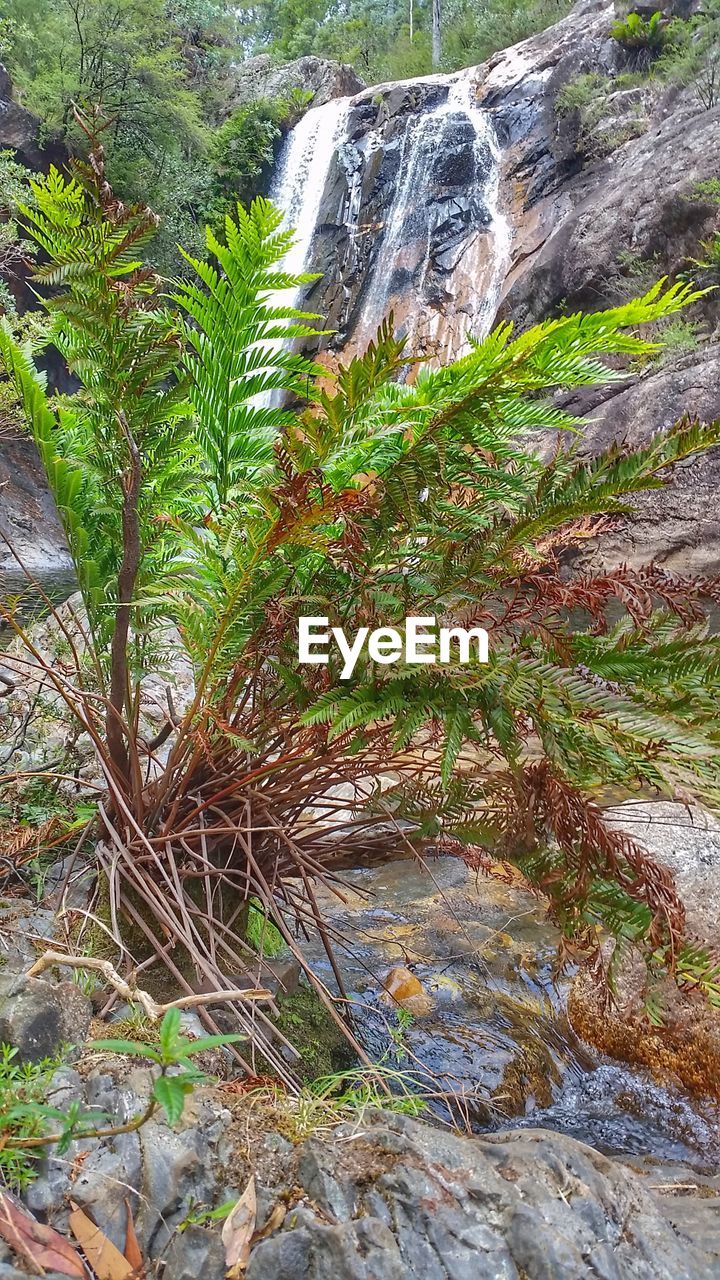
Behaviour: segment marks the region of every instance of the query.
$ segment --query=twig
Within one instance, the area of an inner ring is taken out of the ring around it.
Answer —
[[[157,1021],[171,1008],[185,1009],[207,1004],[239,1000],[254,1001],[272,999],[272,992],[262,988],[217,990],[208,993],[187,995],[174,1001],[163,1003],[156,1002],[151,995],[131,982],[125,981],[116,971],[110,961],[101,958],[71,955],[55,951],[47,951],[28,969],[28,976],[33,977],[56,965],[100,972],[121,997],[129,1002],[139,1004],[150,1021]]]

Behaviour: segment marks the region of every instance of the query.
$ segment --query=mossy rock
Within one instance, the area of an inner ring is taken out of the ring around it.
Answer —
[[[276,1021],[277,1027],[301,1054],[300,1062],[293,1065],[305,1085],[321,1077],[343,1071],[355,1065],[357,1060],[347,1040],[318,995],[309,985],[302,983],[294,993],[280,996],[277,1001],[279,1016]]]

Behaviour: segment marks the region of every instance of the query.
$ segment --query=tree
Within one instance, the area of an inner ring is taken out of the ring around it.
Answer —
[[[308,54],[329,57],[353,65],[369,83],[427,73],[430,68],[430,0],[416,0],[408,7],[406,0],[352,0],[341,8],[328,4],[326,0],[316,0],[311,4],[298,4],[297,0],[262,0],[248,12],[248,23],[253,32],[253,46],[257,51],[266,50],[280,61]]]
[[[441,0],[432,0],[432,61],[433,69],[436,70],[440,69],[442,54],[442,21]]]
[[[206,258],[187,256],[191,274],[168,299],[134,255],[153,225],[147,209],[121,207],[107,190],[97,149],[90,169],[69,185],[55,173],[35,184],[37,208],[25,215],[48,260],[38,279],[51,287],[54,340],[83,386],[56,407],[7,326],[0,330],[0,351],[23,402],[67,531],[87,609],[89,660],[48,667],[48,677],[94,744],[107,789],[97,817],[99,863],[108,867],[113,920],[126,916],[181,984],[189,985],[187,965],[222,988],[224,966],[239,973],[248,947],[238,922],[249,896],[259,899],[290,947],[301,956],[296,931],[312,922],[333,954],[313,888],[352,856],[385,857],[400,849],[443,849],[482,869],[498,854],[516,863],[547,898],[565,933],[596,955],[599,926],[687,982],[712,991],[712,960],[686,936],[683,909],[668,872],[604,820],[596,799],[603,790],[689,795],[720,809],[716,699],[720,638],[707,633],[706,604],[720,599],[718,582],[673,578],[653,566],[567,579],[558,556],[604,516],[630,512],[635,492],[658,486],[676,463],[720,442],[720,425],[684,421],[634,451],[619,443],[589,459],[564,445],[544,464],[520,443],[538,429],[566,430],[579,424],[553,403],[551,391],[613,380],[618,361],[655,349],[638,331],[694,301],[690,287],[656,285],[644,297],[611,311],[548,320],[517,337],[503,324],[459,362],[400,381],[412,361],[388,321],[368,349],[329,381],[295,347],[315,332],[315,318],[267,300],[300,282],[281,269],[289,239],[265,200],[226,218],[222,238],[208,230]],[[491,631],[490,662],[393,668],[362,658],[347,681],[337,665],[302,667],[296,650],[299,619],[311,611],[350,631],[429,614]],[[140,729],[144,680],[168,660],[168,650],[189,660],[195,676],[191,705],[158,736],[170,752],[162,759]],[[238,1022],[285,1080],[293,1077],[267,1025],[233,1002]],[[284,406],[267,407],[268,391],[285,393]],[[10,608],[7,622],[33,645]],[[585,627],[568,621],[580,608],[588,615]],[[622,610],[615,626],[606,621],[610,604]]]
[[[29,0],[9,0],[9,25],[4,54],[27,106],[41,117],[45,131],[60,137],[74,155],[85,156],[88,140],[78,125],[74,108],[110,123],[103,136],[107,173],[124,199],[150,201],[164,217],[162,233],[164,264],[176,267],[173,233],[189,234],[193,220],[184,215],[202,210],[207,198],[207,156],[210,144],[208,117],[217,105],[214,87],[231,53],[227,41],[231,31],[226,6],[214,0],[181,0],[167,7],[164,0]]]

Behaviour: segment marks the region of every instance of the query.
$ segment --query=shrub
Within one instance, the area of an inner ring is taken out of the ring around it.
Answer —
[[[204,213],[216,225],[220,225],[227,209],[233,209],[238,200],[245,205],[264,190],[283,135],[296,121],[312,100],[313,93],[296,89],[279,99],[259,99],[238,109],[227,119],[214,136],[211,149],[212,183]]]
[[[516,0],[511,5],[504,0],[450,0],[443,8],[443,64],[449,70],[468,66],[485,61],[498,51],[521,41],[544,29],[563,18],[573,6],[566,0]]]
[[[25,1141],[37,1138],[43,1129],[43,1114],[42,1110],[53,1075],[61,1063],[48,1059],[32,1063],[18,1063],[17,1058],[18,1050],[6,1044],[0,1044],[0,1179],[12,1190],[22,1190],[34,1180],[38,1171],[37,1159]],[[5,1141],[11,1138],[17,1145]]]
[[[656,363],[663,365],[671,363],[677,359],[696,350],[700,344],[698,324],[678,317],[661,328],[662,349],[656,358]]]
[[[700,242],[700,251],[702,255],[700,258],[692,258],[688,260],[700,271],[711,277],[713,281],[720,281],[720,232],[713,236]]]
[[[596,72],[582,74],[566,83],[561,89],[556,97],[555,104],[556,111],[562,115],[576,110],[580,111],[596,104],[606,97],[612,86],[613,82],[609,77]]]
[[[586,73],[572,80],[563,87],[556,98],[555,109],[560,116],[577,111],[578,123],[576,146],[579,153],[590,159],[598,159],[609,154],[628,141],[644,132],[647,126],[645,114],[633,115],[621,122],[610,123],[600,128],[603,118],[609,110],[608,97],[616,83],[609,77],[595,73]]]
[[[720,0],[706,0],[700,12],[687,21],[675,20],[668,26],[666,42],[653,68],[653,73],[664,81],[684,86],[692,91],[704,109],[709,110],[720,101]]]
[[[695,201],[712,203],[720,207],[720,178],[713,177],[695,182],[688,198]]]
[[[629,14],[626,18],[615,21],[611,28],[610,36],[628,50],[640,50],[658,54],[667,44],[667,20],[661,11],[656,11],[647,20],[634,12]]]

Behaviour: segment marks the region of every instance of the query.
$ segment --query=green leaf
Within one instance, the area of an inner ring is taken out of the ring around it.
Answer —
[[[159,1039],[161,1055],[164,1062],[168,1063],[176,1060],[178,1056],[178,1048],[185,1049],[185,1041],[179,1036],[181,1025],[181,1014],[179,1008],[170,1008],[165,1014],[162,1020],[159,1031]]]
[[[138,1057],[148,1058],[160,1064],[161,1058],[156,1049],[149,1045],[135,1041],[119,1039],[102,1040],[90,1041],[89,1048],[102,1052],[109,1052]]]
[[[246,1040],[246,1036],[239,1034],[228,1034],[226,1035],[211,1035],[187,1042],[185,1046],[184,1057],[188,1057],[212,1048],[219,1047]]]
[[[156,1081],[153,1091],[153,1097],[164,1110],[171,1125],[175,1124],[181,1117],[184,1110],[186,1097],[192,1090],[192,1083],[185,1082],[182,1076],[162,1076]]]

